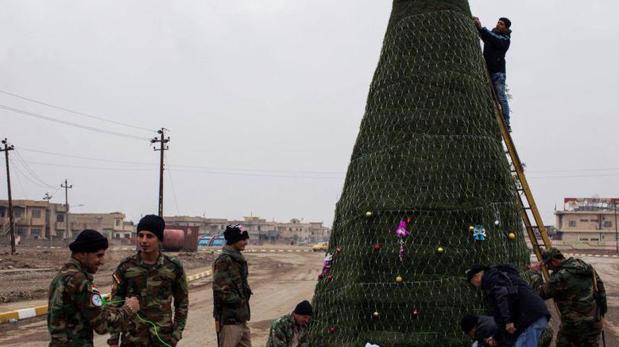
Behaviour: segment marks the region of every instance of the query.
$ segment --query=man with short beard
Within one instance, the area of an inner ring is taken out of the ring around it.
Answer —
[[[118,307],[104,305],[104,300],[93,282],[93,275],[103,263],[105,252],[108,247],[108,240],[97,231],[86,229],[81,232],[69,246],[72,253],[70,259],[60,270],[50,284],[47,322],[49,331],[51,336],[50,347],[86,347],[93,346],[93,330],[100,334],[108,333],[112,328],[117,328],[125,326],[134,318],[140,306],[138,300],[134,297],[129,297]]]

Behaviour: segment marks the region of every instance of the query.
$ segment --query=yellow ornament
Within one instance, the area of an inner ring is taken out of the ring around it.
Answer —
[[[373,213],[370,211],[368,211],[365,213],[366,217],[371,217]]]
[[[439,246],[436,251],[438,252],[436,253],[443,254],[445,252],[444,248]]]
[[[474,226],[470,225],[472,226],[469,226],[469,230],[472,231],[474,231],[475,227],[474,229]]]
[[[403,282],[403,278],[401,276],[397,276],[395,279],[396,283],[401,283]]]
[[[511,231],[508,235],[508,239],[514,241],[512,240],[516,240],[516,234],[512,232]]]

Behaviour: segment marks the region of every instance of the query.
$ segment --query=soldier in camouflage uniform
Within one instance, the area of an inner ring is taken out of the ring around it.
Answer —
[[[293,312],[290,314],[285,315],[274,321],[271,326],[269,337],[266,347],[308,347],[309,345],[307,338],[307,328],[312,316],[312,305],[306,300],[298,304]]]
[[[247,244],[248,235],[247,231],[241,230],[241,226],[227,226],[224,235],[226,242],[222,252],[213,264],[213,279],[214,313],[219,343],[219,347],[251,347],[250,331],[247,323],[250,319],[250,311],[249,300],[252,293],[248,283],[248,267],[246,259],[241,253]]]
[[[135,317],[135,313],[139,310],[139,301],[135,298],[128,298],[123,306],[119,307],[103,306],[103,299],[93,283],[93,275],[103,263],[105,251],[108,247],[108,240],[95,230],[83,230],[69,246],[72,253],[70,260],[60,270],[50,284],[47,321],[49,331],[51,336],[50,347],[86,347],[93,346],[93,330],[100,334],[106,333],[113,327],[122,327]]]
[[[549,281],[540,288],[540,295],[545,299],[553,298],[559,309],[561,317],[561,325],[557,338],[557,347],[581,347],[598,346],[600,336],[603,326],[602,319],[607,310],[606,295],[604,284],[592,266],[579,259],[571,258],[566,259],[557,248],[551,248],[543,253],[543,261],[552,273]]]
[[[188,286],[182,263],[178,259],[162,254],[160,250],[165,226],[164,220],[160,217],[153,215],[148,215],[141,219],[137,227],[139,244],[141,249],[138,253],[123,260],[118,266],[113,276],[114,282],[112,293],[112,300],[116,301],[135,294],[140,300],[142,307],[138,315],[138,319],[133,322],[125,329],[115,331],[107,342],[111,346],[118,346],[120,337],[120,345],[128,347],[157,346],[174,346],[181,340],[183,331],[185,327],[188,313]]]

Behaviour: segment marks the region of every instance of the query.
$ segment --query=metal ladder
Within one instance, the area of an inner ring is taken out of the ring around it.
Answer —
[[[535,254],[539,262],[542,262],[540,243],[535,232],[536,229],[541,237],[544,248],[547,249],[551,247],[551,241],[546,230],[540,213],[535,202],[534,198],[524,172],[524,168],[504,120],[501,106],[491,82],[490,82],[494,103],[495,115],[501,131],[505,153],[509,163],[512,177],[515,185],[516,199],[521,217]],[[549,277],[547,269],[543,265],[543,276],[547,281]]]

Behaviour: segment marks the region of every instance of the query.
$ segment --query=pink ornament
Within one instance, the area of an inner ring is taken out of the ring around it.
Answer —
[[[410,235],[410,231],[408,229],[408,222],[410,222],[410,218],[407,220],[402,219],[400,222],[398,227],[395,232],[397,237],[398,237],[400,246],[399,253],[399,258],[401,262],[402,262],[406,252],[404,244],[404,238],[408,237]]]
[[[408,227],[407,222],[406,220],[402,219],[400,222],[398,227],[395,232],[397,237],[400,238],[404,238],[409,236],[410,235],[410,231],[406,228]]]

